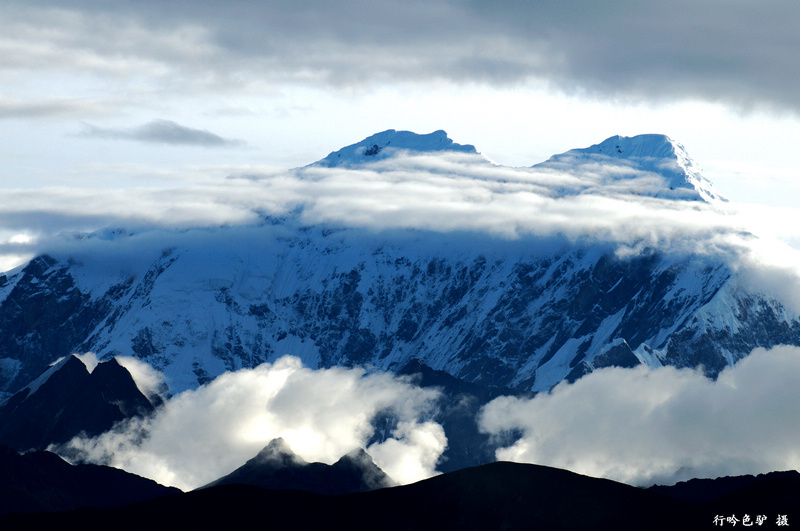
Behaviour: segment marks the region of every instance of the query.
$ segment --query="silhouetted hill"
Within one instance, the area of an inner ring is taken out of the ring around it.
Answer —
[[[648,490],[678,499],[689,501],[704,502],[716,500],[746,488],[761,489],[763,485],[780,483],[785,481],[789,483],[796,482],[800,483],[800,474],[796,471],[786,471],[782,472],[772,472],[767,474],[720,477],[713,479],[693,479],[668,486],[660,485],[651,486]]]
[[[779,515],[787,516],[790,524],[800,517],[800,481],[797,474],[772,474],[713,501],[700,503],[682,500],[608,480],[588,477],[559,469],[536,465],[499,462],[445,474],[409,485],[346,495],[328,496],[304,491],[268,490],[241,484],[222,485],[111,509],[84,509],[68,512],[0,517],[0,529],[52,525],[83,529],[233,529],[258,528],[281,529],[482,530],[506,529],[579,530],[636,530],[715,529],[714,518],[736,516],[740,524],[746,513],[754,521],[758,514],[766,517],[759,529],[776,529]]]
[[[62,511],[83,507],[114,507],[181,492],[175,488],[162,486],[151,480],[111,467],[85,464],[71,465],[53,453],[41,451],[32,452],[22,455],[7,447],[0,445],[0,514],[51,511]],[[8,529],[1,524],[0,529]]]
[[[592,478],[549,467],[509,463],[494,463],[442,475],[410,485],[341,496],[328,496],[298,491],[277,491],[242,485],[223,485],[115,509],[97,509],[0,519],[0,525],[58,525],[84,529],[114,528],[119,529],[196,529],[260,527],[302,529],[441,529],[477,530],[496,529],[673,529],[666,524],[689,523],[682,528],[692,528],[694,505],[609,480]]]
[[[375,465],[371,457],[362,449],[353,450],[331,465],[323,463],[308,463],[294,453],[281,437],[273,440],[256,456],[241,467],[229,474],[211,483],[204,488],[229,484],[245,484],[273,490],[300,490],[322,494],[334,495],[368,491],[395,485],[393,481],[380,468]]]
[[[92,436],[108,431],[115,422],[137,415],[144,415],[153,411],[154,407],[138,388],[130,373],[114,359],[99,363],[91,373],[80,359],[74,356],[69,356],[51,368],[34,381],[0,404],[0,443],[21,451],[32,449],[43,450],[51,444],[65,443],[80,433]]]

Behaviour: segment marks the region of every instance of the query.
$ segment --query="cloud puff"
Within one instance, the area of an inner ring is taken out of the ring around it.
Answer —
[[[140,391],[152,402],[159,400],[159,397],[163,396],[168,388],[163,374],[154,369],[148,364],[133,357],[121,356],[116,358],[120,365],[127,369]],[[80,359],[86,363],[83,358]]]
[[[297,358],[284,357],[274,363],[224,374],[196,390],[184,392],[170,399],[151,419],[128,422],[107,433],[91,439],[77,438],[57,451],[88,461],[104,463],[184,489],[196,488],[227,474],[251,458],[275,437],[283,437],[294,451],[306,460],[332,463],[355,448],[365,446],[373,432],[371,421],[376,414],[391,410],[398,419],[397,427],[390,439],[366,448],[374,455],[376,463],[398,481],[409,482],[435,475],[435,465],[446,445],[443,429],[437,424],[420,420],[433,406],[438,393],[417,387],[387,374],[367,374],[361,369],[334,368],[314,371],[303,367]]]
[[[243,141],[226,139],[208,131],[190,128],[169,120],[154,120],[145,124],[128,129],[102,128],[87,124],[81,136],[106,139],[117,139],[166,144],[171,145],[189,145],[205,147],[228,147],[242,145]]]
[[[480,415],[481,430],[498,437],[520,432],[521,439],[497,451],[497,459],[556,466],[592,476],[604,477],[633,484],[672,483],[690,478],[762,473],[770,471],[800,468],[797,441],[800,437],[800,389],[796,383],[800,377],[800,347],[777,347],[770,350],[758,349],[721,373],[715,382],[692,370],[668,368],[600,369],[571,384],[561,383],[550,392],[528,399],[501,397],[488,404]]]
[[[402,484],[407,484],[432,476],[438,461],[447,446],[447,439],[441,425],[430,421],[420,423],[415,421],[405,421],[398,423],[392,437],[380,443],[375,443],[369,447],[369,452],[374,459],[389,476]]]

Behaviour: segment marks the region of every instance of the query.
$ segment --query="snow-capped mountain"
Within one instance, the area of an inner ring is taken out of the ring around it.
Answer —
[[[543,390],[601,367],[646,365],[702,366],[710,376],[759,347],[800,343],[800,319],[777,298],[748,286],[727,259],[712,253],[664,252],[654,248],[622,256],[615,244],[589,238],[581,240],[531,235],[507,240],[474,231],[453,232],[395,229],[376,230],[332,223],[309,224],[300,210],[283,216],[263,216],[261,224],[154,234],[105,231],[38,258],[0,278],[0,388],[11,393],[31,381],[57,357],[90,350],[102,358],[126,354],[143,360],[165,373],[173,392],[193,388],[226,371],[253,366],[289,354],[300,357],[307,366],[362,365],[379,370],[401,370],[412,358],[466,381],[525,390]],[[600,186],[626,190],[635,197],[642,182],[648,182],[647,195],[673,201],[723,201],[678,144],[661,134],[629,138],[614,137],[587,149],[569,151],[535,167],[539,171],[568,173],[590,163],[600,178],[562,193],[595,194]],[[423,135],[389,130],[327,156],[316,167],[341,166],[341,172],[404,153],[476,153],[474,147],[455,144],[442,132]]]
[[[725,198],[715,191],[712,183],[702,175],[699,167],[689,156],[683,146],[667,136],[658,134],[644,134],[633,137],[613,136],[598,144],[582,149],[574,149],[553,157],[542,163],[535,165],[534,168],[547,169],[570,172],[576,172],[590,165],[602,165],[614,167],[609,180],[622,180],[633,177],[634,173],[625,170],[636,170],[650,173],[663,179],[664,183],[653,192],[641,191],[636,192],[663,198],[715,202],[727,202]],[[606,186],[609,184],[607,180],[601,183]]]
[[[311,166],[330,167],[355,167],[359,165],[391,157],[400,151],[419,152],[437,152],[446,151],[473,154],[477,153],[474,146],[454,143],[442,129],[428,134],[421,135],[406,131],[398,131],[390,129],[371,136],[357,143],[350,145],[331,153]]]

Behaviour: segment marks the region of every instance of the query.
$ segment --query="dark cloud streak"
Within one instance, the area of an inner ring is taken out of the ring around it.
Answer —
[[[0,94],[0,119],[45,119],[62,118],[66,119],[83,116],[102,116],[109,112],[110,106],[108,102],[77,98],[62,98],[34,99],[28,100],[6,97]]]
[[[116,140],[128,140],[157,143],[172,145],[189,145],[207,147],[231,147],[244,145],[242,141],[238,140],[226,139],[208,131],[186,127],[169,120],[154,120],[143,125],[131,128],[102,128],[87,124],[80,136]]]

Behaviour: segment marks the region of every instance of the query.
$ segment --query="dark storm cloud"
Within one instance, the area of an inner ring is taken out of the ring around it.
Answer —
[[[761,100],[798,107],[798,100],[794,87],[800,77],[800,69],[795,58],[800,48],[800,37],[795,29],[800,18],[800,5],[788,2],[722,1],[693,2],[689,1],[653,2],[620,1],[600,3],[574,1],[555,2],[551,7],[543,8],[538,4],[518,1],[504,2],[503,10],[492,10],[479,2],[472,2],[473,7],[520,38],[539,36],[560,59],[546,64],[545,74],[566,86],[572,84],[600,91],[662,96],[668,95],[697,96],[713,100],[726,100],[743,106]]]
[[[36,103],[2,100],[0,97],[0,119],[17,119],[40,118],[65,117],[95,113],[100,112],[100,109],[89,105],[84,105],[76,102],[60,101],[36,102]]]
[[[125,129],[115,128],[102,128],[86,124],[81,136],[106,139],[116,139],[177,145],[190,145],[208,147],[228,147],[242,145],[243,141],[226,139],[208,131],[186,127],[169,120],[154,120],[150,122],[137,127]]]
[[[547,2],[507,1],[498,3],[435,0],[402,2],[374,1],[229,2],[213,1],[82,1],[69,3],[43,1],[7,3],[2,13],[9,26],[4,47],[16,53],[4,55],[0,67],[70,64],[112,70],[157,65],[152,76],[178,74],[199,83],[231,87],[231,83],[294,81],[348,85],[370,82],[443,79],[459,82],[515,83],[533,78],[545,80],[564,90],[578,90],[601,95],[666,98],[697,97],[745,106],[762,103],[800,109],[800,99],[795,88],[800,77],[800,34],[796,30],[800,17],[800,4],[789,2],[722,1],[604,2],[575,1]],[[40,46],[42,38],[57,46]]]

